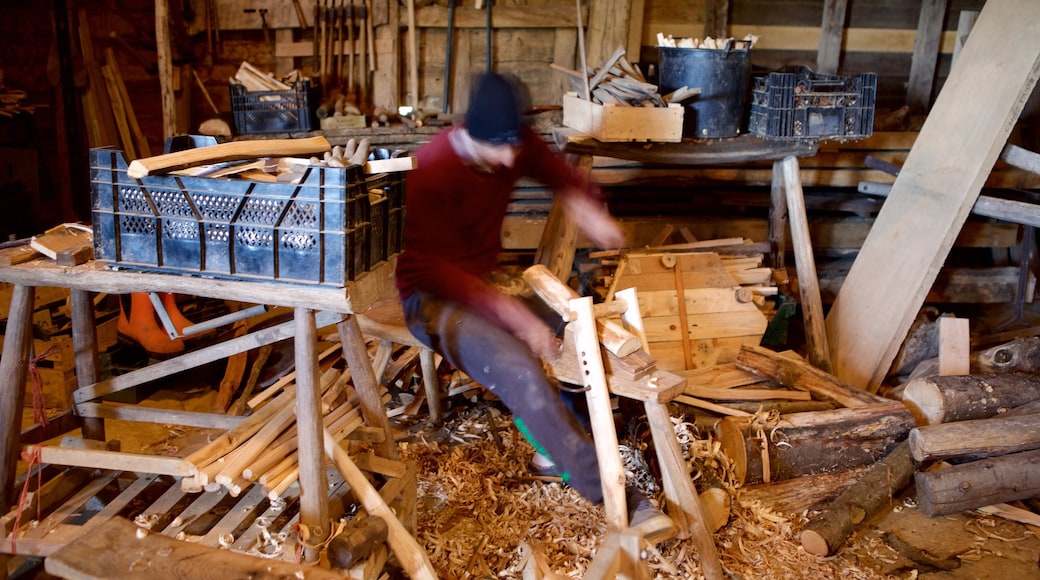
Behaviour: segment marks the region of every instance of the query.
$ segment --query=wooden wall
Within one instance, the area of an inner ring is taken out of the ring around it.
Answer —
[[[0,63],[7,87],[26,90],[40,107],[34,115],[32,142],[24,152],[41,160],[31,211],[48,213],[27,234],[57,222],[89,218],[85,155],[89,145],[83,120],[105,108],[105,102],[85,109],[84,94],[90,85],[81,45],[85,33],[100,60],[109,48],[127,87],[134,112],[153,152],[162,150],[163,136],[153,0],[51,0],[47,2],[5,3],[5,17],[0,20]],[[277,73],[295,69],[311,75],[313,26],[303,29],[292,2],[281,0],[163,0],[169,2],[179,131],[189,132],[215,113],[193,76],[197,75],[225,121],[232,120],[228,82],[243,60]],[[815,63],[825,4],[838,0],[584,0],[582,14],[589,65],[599,64],[619,43],[628,47],[629,58],[647,69],[656,61],[655,35],[702,36],[706,29],[724,25],[729,35],[757,34],[760,42],[751,55],[759,71]],[[981,9],[985,0],[849,0],[839,72],[847,74],[870,71],[880,74],[879,109],[900,107],[905,101],[921,5],[946,4],[934,86],[937,91],[949,68],[960,11]],[[578,68],[577,12],[571,0],[496,0],[492,9],[492,69],[519,76],[528,85],[532,104],[558,105],[569,81],[549,64]],[[367,101],[358,104],[367,112],[377,105],[393,110],[400,104],[410,104],[407,9],[404,0],[371,0],[376,56]],[[444,109],[447,0],[415,0],[418,102],[435,113]],[[473,1],[457,1],[449,112],[465,110],[470,76],[487,69],[486,9],[477,9]],[[206,33],[205,5],[215,6],[220,37]],[[301,0],[308,24],[313,24],[313,0]],[[257,11],[265,9],[266,32]]]

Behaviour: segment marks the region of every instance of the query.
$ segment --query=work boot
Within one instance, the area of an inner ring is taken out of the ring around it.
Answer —
[[[175,294],[167,292],[160,293],[161,301],[178,335],[183,336],[185,328],[193,325],[194,323],[185,317],[181,312],[177,303]]]
[[[653,504],[641,491],[634,487],[630,487],[627,491],[626,497],[628,507],[629,527],[641,531],[645,540],[651,544],[655,544],[670,538],[675,534],[676,530],[673,521]]]
[[[147,293],[139,292],[120,296],[120,314],[117,324],[117,332],[120,337],[139,345],[151,356],[155,358],[165,358],[184,351],[186,347],[182,338],[171,339],[160,323],[154,308]]]
[[[560,474],[555,465],[545,456],[536,451],[528,463],[528,471],[532,476],[545,478],[552,477],[560,478]]]

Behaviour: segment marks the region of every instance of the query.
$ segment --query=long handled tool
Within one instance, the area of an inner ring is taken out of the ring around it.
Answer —
[[[455,0],[448,0],[448,11],[446,48],[445,61],[444,84],[442,102],[442,113],[448,113],[450,109],[450,105],[452,78],[452,64],[455,5]]]

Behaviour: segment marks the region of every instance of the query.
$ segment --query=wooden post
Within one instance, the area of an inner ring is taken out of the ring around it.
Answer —
[[[842,49],[843,34],[846,18],[847,0],[825,0],[822,19],[820,43],[817,60],[817,72],[827,74],[834,75],[838,73]]]
[[[806,335],[809,361],[812,365],[826,372],[830,372],[831,366],[824,315],[804,198],[799,172],[799,165],[795,156],[788,156],[782,162],[783,181],[786,194],[791,233],[795,255],[800,297]]]
[[[87,385],[96,383],[100,377],[97,341],[96,314],[91,292],[78,289],[71,289],[70,293],[73,347],[74,351],[77,385]],[[82,431],[85,438],[105,441],[104,419],[86,418],[82,420]]]
[[[309,562],[316,561],[319,555],[317,547],[330,535],[327,489],[328,485],[323,456],[322,416],[318,375],[318,359],[315,351],[317,340],[314,311],[306,308],[295,308],[294,313],[295,337],[296,409],[299,462],[300,502],[300,523],[308,528],[310,538],[305,546],[304,559]]]
[[[14,485],[17,463],[21,449],[19,442],[27,374],[27,365],[32,337],[31,333],[35,291],[33,286],[16,285],[13,290],[4,339],[2,357],[0,357],[0,424],[5,426],[5,438],[0,444],[0,507],[1,513],[6,513],[15,500]]]
[[[783,177],[783,167],[782,160],[774,160],[772,167],[771,195],[769,211],[768,241],[770,246],[772,268],[781,270],[785,269],[786,239],[786,233],[788,226],[788,208],[785,198],[785,191]]]
[[[664,488],[669,505],[669,514],[686,536],[692,534],[703,573],[707,579],[720,579],[725,577],[711,533],[707,526],[702,508],[680,448],[666,405],[657,402],[645,401],[644,405],[661,469]]]
[[[980,192],[1040,75],[1040,3],[1030,0],[1009,0],[985,5],[960,57],[958,66],[953,69],[924,124],[826,319],[834,373],[847,383],[877,391]]]
[[[624,470],[621,462],[608,389],[600,352],[600,345],[596,330],[591,297],[583,297],[570,300],[570,310],[579,314],[573,323],[575,350],[578,354],[583,385],[587,388],[586,395],[602,483],[607,524],[609,529],[619,531],[628,527]]]
[[[730,4],[729,0],[707,0],[705,3],[705,22],[703,35],[718,38],[726,38],[729,36],[728,29],[728,21]]]
[[[169,24],[169,0],[155,0],[155,15],[157,52],[163,124],[163,142],[176,133],[177,123],[175,105],[173,70]]]
[[[589,0],[588,5],[586,59],[586,64],[593,68],[602,65],[618,47],[627,47],[629,27],[617,24],[627,22],[631,13],[631,0]]]
[[[913,113],[928,112],[931,98],[948,0],[922,0],[918,26],[908,85],[907,103]]]
[[[645,0],[631,0],[630,10],[628,24],[628,36],[626,53],[628,62],[640,62],[643,26],[645,13]]]
[[[384,405],[379,395],[378,386],[356,315],[351,314],[346,316],[337,326],[345,357],[361,402],[362,413],[368,426],[385,431],[385,440],[382,445],[383,456],[392,459],[398,459],[397,448],[392,434]]]

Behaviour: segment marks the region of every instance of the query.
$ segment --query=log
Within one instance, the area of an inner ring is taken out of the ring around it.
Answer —
[[[816,516],[812,517],[801,533],[801,542],[804,549],[813,555],[824,556],[832,554],[843,544],[858,523],[891,502],[893,497],[908,486],[915,470],[915,465],[911,458],[908,443],[898,444],[883,460],[876,463],[855,483],[841,493]]]
[[[324,153],[332,148],[324,136],[299,139],[280,139],[245,141],[234,141],[220,144],[174,152],[132,161],[127,170],[127,176],[137,179],[153,174],[205,164],[227,161],[265,157],[282,157],[307,156]]]
[[[775,380],[784,386],[808,391],[826,400],[831,400],[850,408],[876,405],[892,402],[886,399],[840,381],[836,376],[816,368],[806,362],[783,355],[762,347],[745,345],[738,353],[736,360],[737,367],[757,371]]]
[[[924,425],[993,417],[1015,407],[1040,399],[1040,377],[1020,373],[991,374],[979,374],[952,376],[937,376],[915,379],[907,383],[903,389],[902,400],[915,416],[919,424]]]
[[[369,516],[362,518],[354,518],[343,531],[331,540],[327,550],[330,564],[341,569],[348,569],[358,562],[368,557],[376,547],[386,542],[388,530],[387,526],[383,519],[375,516]]]
[[[914,459],[919,462],[924,461],[966,456],[975,459],[1020,452],[1040,448],[1040,414],[1026,414],[1021,416],[1002,417],[945,423],[923,426],[912,429],[908,439]]]
[[[752,417],[724,417],[715,430],[724,451],[734,464],[734,472],[739,482],[748,484],[782,480],[809,475],[843,470],[876,462],[907,436],[915,424],[912,416],[902,405],[891,404],[782,415],[775,423]],[[769,442],[764,453],[761,447],[764,440]]]
[[[818,510],[820,506],[830,501],[861,478],[873,466],[862,466],[842,471],[812,475],[776,482],[740,487],[737,497],[740,503],[746,505],[756,502],[779,513],[788,514],[800,514],[810,510]]]
[[[928,516],[945,515],[986,506],[1040,496],[1040,450],[1032,450],[946,467],[928,472],[919,472],[914,475],[919,507]]]
[[[972,367],[979,373],[989,373],[1026,372],[1034,374],[1040,373],[1040,337],[1033,336],[1025,338],[1021,338],[977,352],[972,354]]]

